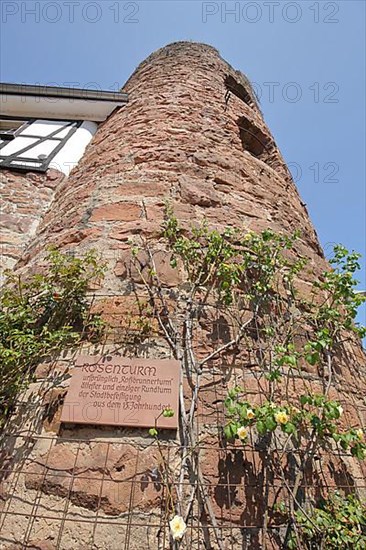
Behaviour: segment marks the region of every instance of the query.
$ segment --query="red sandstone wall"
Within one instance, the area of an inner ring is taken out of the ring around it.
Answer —
[[[0,241],[1,247],[0,276],[4,269],[12,269],[36,233],[39,223],[52,201],[55,189],[65,176],[56,170],[51,169],[45,174],[30,172],[21,172],[6,170],[0,170]]]
[[[270,227],[277,231],[301,230],[300,252],[311,259],[308,280],[326,266],[315,232],[282,158],[264,121],[245,77],[227,64],[213,47],[189,43],[176,43],[157,51],[139,66],[123,89],[131,95],[129,104],[112,115],[98,130],[77,168],[58,186],[52,207],[45,215],[21,262],[25,270],[40,262],[46,244],[54,243],[64,249],[83,250],[96,247],[109,262],[105,284],[97,292],[101,307],[115,325],[121,327],[135,300],[128,283],[124,265],[130,238],[140,234],[156,237],[156,246],[166,198],[170,200],[177,216],[186,223],[205,218],[214,226],[234,225],[258,230]],[[146,472],[157,463],[156,452],[146,434],[127,429],[60,426],[60,403],[68,385],[67,379],[61,386],[45,392],[34,412],[24,420],[22,437],[11,439],[6,463],[9,473],[2,493],[15,496],[4,502],[4,548],[19,548],[24,540],[38,548],[86,549],[90,547],[109,550],[155,548],[160,518],[161,489],[141,482]],[[218,372],[213,368],[203,379],[197,414],[205,438],[201,453],[204,475],[210,492],[217,521],[225,525],[221,532],[229,549],[243,546],[243,525],[255,527],[245,533],[247,548],[260,549],[258,534],[263,517],[264,470],[263,457],[258,449],[239,449],[232,453],[219,447],[215,428],[224,421],[222,405],[227,389],[224,384],[213,385]],[[346,348],[342,364],[337,364],[340,390],[348,425],[362,415],[361,373],[365,371],[365,358],[360,346]],[[70,361],[69,355],[53,365],[41,365],[37,371],[37,382],[30,391],[40,396],[54,373],[65,373]],[[244,384],[253,400],[258,398],[257,370],[239,368],[233,371],[237,383]],[[326,456],[316,479],[344,479],[345,464],[329,464]],[[167,346],[161,339],[151,338],[140,352],[152,357],[169,356]],[[178,282],[161,257],[159,264],[168,285],[174,288]],[[354,484],[363,477],[358,463],[347,464]],[[191,548],[201,547],[203,536],[197,529],[190,532]],[[211,326],[202,327],[201,348],[208,350]],[[316,371],[306,373],[315,390],[321,381]],[[293,395],[299,394],[299,379],[293,379],[288,390]],[[279,479],[273,481],[269,498],[273,503]],[[116,347],[111,340],[103,351],[116,352]],[[94,523],[108,521],[94,530]],[[168,460],[174,466],[174,450]],[[266,548],[278,548],[274,540]],[[250,131],[242,135],[240,125]],[[186,384],[186,397],[191,391]]]

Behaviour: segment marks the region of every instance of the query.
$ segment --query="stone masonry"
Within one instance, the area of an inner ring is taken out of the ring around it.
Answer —
[[[8,173],[8,222],[9,248],[14,250],[10,266],[21,256],[16,267],[25,272],[40,268],[47,245],[53,244],[64,251],[79,253],[94,247],[108,263],[106,281],[96,291],[97,308],[119,329],[133,309],[134,300],[126,269],[131,241],[141,235],[153,239],[157,268],[163,282],[172,290],[181,283],[160,249],[159,232],[167,199],[184,226],[205,218],[211,227],[241,227],[255,231],[270,228],[278,232],[301,231],[298,252],[310,259],[305,277],[297,282],[305,296],[309,291],[309,281],[328,267],[314,229],[284,161],[266,124],[247,78],[224,61],[212,46],[181,41],[158,50],[141,63],[122,90],[129,94],[129,105],[115,111],[99,128],[81,160],[67,179],[47,175],[43,180],[29,174],[19,176]],[[162,488],[155,476],[156,450],[145,432],[124,428],[60,426],[61,403],[69,382],[65,379],[60,386],[44,391],[54,375],[62,376],[72,364],[73,357],[67,354],[53,363],[38,366],[37,380],[24,398],[3,461],[6,473],[0,493],[1,528],[0,549],[76,550],[93,549],[118,550],[156,549]],[[211,492],[215,517],[225,525],[222,532],[226,548],[262,548],[258,533],[264,512],[261,499],[263,492],[262,457],[259,451],[245,450],[229,455],[220,448],[209,426],[222,420],[222,405],[227,387],[213,387],[211,373],[202,389],[197,413],[208,432],[202,452],[205,478]],[[365,357],[359,342],[352,342],[337,365],[338,385],[331,393],[342,401],[348,425],[364,423]],[[317,473],[319,485],[323,475],[328,484],[361,483],[365,474],[357,461],[331,460],[325,456],[322,471]],[[162,339],[151,339],[142,353],[155,359],[171,355]],[[255,370],[237,374],[255,401],[259,394]],[[191,549],[216,546],[202,546],[205,533],[190,531]],[[309,370],[307,376],[320,388],[319,373]],[[203,328],[201,346],[205,349],[211,328]],[[30,395],[37,395],[31,414],[25,413]],[[274,481],[269,498],[273,503],[279,494]],[[102,350],[116,352],[113,337]],[[31,202],[26,199],[32,185],[38,190]],[[290,390],[296,396],[300,384],[295,379]],[[266,548],[279,548],[274,537]],[[166,442],[174,443],[175,435],[166,434]],[[174,449],[167,458],[175,465]],[[249,526],[243,543],[242,526]],[[22,224],[22,212],[27,216]]]
[[[0,278],[4,269],[12,269],[35,234],[39,223],[53,199],[55,190],[64,177],[62,173],[50,168],[46,174],[0,170],[0,252],[1,256],[0,271]]]

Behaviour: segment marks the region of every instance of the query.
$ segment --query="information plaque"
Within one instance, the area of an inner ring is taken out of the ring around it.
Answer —
[[[178,425],[178,400],[180,373],[179,361],[171,360],[130,359],[116,356],[78,356],[76,363],[70,379],[70,385],[63,406],[61,417],[61,421],[71,423],[143,427],[153,428],[155,424],[159,428],[175,429]],[[172,409],[174,413],[173,417],[165,417],[162,412],[166,409]]]

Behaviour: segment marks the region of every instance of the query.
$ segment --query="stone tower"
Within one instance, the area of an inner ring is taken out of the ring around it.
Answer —
[[[264,120],[250,84],[244,75],[227,64],[212,46],[183,42],[170,45],[154,53],[141,64],[123,88],[130,98],[128,106],[115,111],[99,129],[79,164],[69,179],[59,186],[54,200],[23,260],[27,262],[43,248],[45,242],[54,242],[60,247],[75,246],[82,248],[92,245],[109,252],[124,250],[128,237],[139,232],[150,234],[157,230],[163,217],[164,199],[169,198],[179,219],[188,220],[205,217],[215,225],[242,225],[255,231],[269,226],[276,230],[290,232],[296,228],[301,230],[303,251],[314,260],[314,264],[321,264],[322,255],[316,235],[287,168]]]
[[[52,202],[18,265],[24,271],[41,264],[46,245],[53,244],[62,250],[79,254],[90,248],[98,249],[109,266],[103,287],[96,290],[99,308],[115,326],[129,312],[133,299],[126,269],[131,239],[141,234],[153,240],[159,250],[159,234],[167,198],[181,222],[187,225],[194,220],[206,219],[210,226],[221,229],[229,225],[257,231],[270,228],[277,232],[291,233],[300,230],[298,252],[309,258],[309,268],[299,284],[306,295],[311,279],[327,267],[314,229],[284,161],[264,120],[256,98],[247,78],[224,61],[212,46],[179,41],[158,50],[141,63],[123,88],[129,95],[129,103],[114,112],[98,129],[77,167],[59,183]],[[156,461],[156,451],[145,434],[126,429],[60,426],[60,403],[67,387],[67,382],[45,394],[45,401],[39,404],[37,422],[26,423],[19,437],[12,436],[6,461],[7,476],[3,486],[3,507],[1,548],[78,549],[136,549],[149,544],[151,548],[169,548],[168,539],[158,544],[156,537],[161,525],[160,494],[151,473],[147,480],[142,476]],[[208,440],[204,458],[207,467],[204,473],[212,489],[213,513],[222,531],[224,548],[260,548],[263,511],[261,504],[262,479],[253,471],[260,466],[257,459],[245,482],[238,473],[239,463],[249,466],[246,457],[222,456],[214,440]],[[350,346],[347,361],[341,366],[337,389],[349,416],[349,422],[358,421],[365,409],[360,373],[365,371],[365,356],[356,342]],[[70,362],[68,357],[58,360],[56,367],[39,366],[37,387],[46,383],[52,369],[64,372]],[[158,265],[164,283],[172,290],[179,282],[162,255]],[[202,407],[208,417],[222,396],[207,388],[202,397]],[[348,468],[347,479],[354,484],[364,476],[355,460]],[[250,497],[231,491],[230,486],[243,487],[253,485]],[[215,543],[200,543],[192,537],[192,548],[216,548]],[[279,548],[274,537],[266,548]],[[163,353],[152,344],[149,354]],[[111,340],[106,346],[111,354],[115,348]],[[254,373],[250,387],[256,391]],[[318,373],[308,372],[315,380]]]

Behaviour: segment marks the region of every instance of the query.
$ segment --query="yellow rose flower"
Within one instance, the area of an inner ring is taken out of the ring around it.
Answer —
[[[237,433],[238,437],[242,440],[246,439],[248,433],[247,429],[243,426],[242,426],[237,429]]]
[[[254,418],[255,416],[255,414],[253,410],[252,409],[248,409],[247,412],[247,419],[249,419],[249,420]]]
[[[172,536],[174,540],[180,540],[183,536],[187,528],[186,524],[182,517],[178,515],[175,515],[171,521],[169,523]]]
[[[363,440],[364,438],[364,431],[361,429],[357,429],[356,432],[357,437],[359,440]]]
[[[283,411],[278,411],[274,416],[276,422],[280,424],[285,424],[288,422],[289,418],[288,414],[287,413]]]

